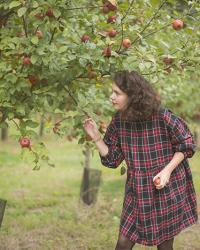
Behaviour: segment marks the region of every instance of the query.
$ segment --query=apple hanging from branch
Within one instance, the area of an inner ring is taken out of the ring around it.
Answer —
[[[19,142],[22,148],[30,148],[30,139],[26,137],[24,137],[20,139]]]
[[[174,20],[173,19],[172,25],[173,29],[178,30],[182,29],[184,26],[184,24],[182,20],[178,19]]]
[[[90,36],[85,34],[81,37],[81,42],[86,42],[90,40]]]
[[[129,49],[127,48],[131,47],[131,43],[130,39],[126,38],[124,40],[123,38],[122,44],[124,48]]]

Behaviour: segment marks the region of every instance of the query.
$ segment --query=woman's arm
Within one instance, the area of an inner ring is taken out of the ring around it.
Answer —
[[[114,119],[113,118],[107,129],[103,139],[102,140],[101,135],[95,122],[90,118],[84,121],[83,125],[86,132],[92,139],[95,143],[100,155],[102,165],[112,168],[117,168],[124,159],[124,154],[123,154],[119,140],[118,132],[116,127],[114,123]]]
[[[95,141],[94,139],[94,141],[99,152],[101,156],[106,156],[107,155],[109,150],[108,151],[108,147],[105,143],[101,137],[99,137],[99,139]]]
[[[163,188],[169,181],[171,174],[176,167],[182,162],[184,158],[184,154],[181,152],[175,152],[175,153],[171,161],[167,164],[163,170],[156,175],[153,179],[154,182],[159,176],[160,180],[160,184],[155,186],[157,187],[155,188],[159,189]]]

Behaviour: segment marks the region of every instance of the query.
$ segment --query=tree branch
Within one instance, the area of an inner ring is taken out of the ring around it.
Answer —
[[[24,29],[26,37],[28,37],[27,27],[26,24],[24,16],[22,16],[23,24]]]
[[[161,8],[162,8],[167,1],[168,0],[165,0],[160,6],[149,21],[147,23],[141,32],[139,32],[140,35],[144,33],[145,30],[149,27],[152,22],[156,17]],[[141,38],[139,38],[137,37],[133,42],[133,44]]]
[[[132,0],[132,1],[127,9],[126,13],[124,15],[121,20],[121,40],[119,48],[116,52],[119,53],[121,49],[123,41],[124,35],[123,22],[126,17],[131,9],[134,2],[134,0]]]

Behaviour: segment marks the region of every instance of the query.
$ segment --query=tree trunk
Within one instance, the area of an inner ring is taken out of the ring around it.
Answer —
[[[44,132],[44,114],[42,114],[41,117],[39,131],[39,136],[42,137]]]
[[[3,218],[6,205],[6,202],[8,201],[0,199],[0,228],[3,220]]]
[[[6,141],[8,137],[8,128],[2,128],[1,131],[1,139],[2,141]]]
[[[80,196],[83,202],[88,205],[92,205],[91,204],[96,202],[97,200],[97,196],[99,187],[101,180],[101,171],[96,169],[90,169],[91,153],[90,145],[86,144],[84,152],[85,157],[84,168],[83,176],[82,181],[81,187]]]

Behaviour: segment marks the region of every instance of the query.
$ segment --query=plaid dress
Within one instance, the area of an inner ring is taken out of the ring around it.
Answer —
[[[160,111],[152,115],[151,119],[139,122],[121,121],[119,112],[116,114],[109,125],[104,138],[104,142],[108,145],[109,151],[106,156],[100,156],[102,164],[111,168],[116,168],[124,159],[127,165],[127,179],[125,187],[125,193],[123,206],[120,225],[120,233],[137,243],[150,246],[159,244],[175,236],[182,230],[196,222],[198,218],[196,197],[192,179],[192,175],[187,158],[192,157],[194,153],[195,145],[190,131],[184,121],[166,108],[162,108]],[[171,160],[175,152],[183,151],[185,158],[172,173],[168,184],[163,189],[157,190],[153,183],[153,177],[161,171]]]

